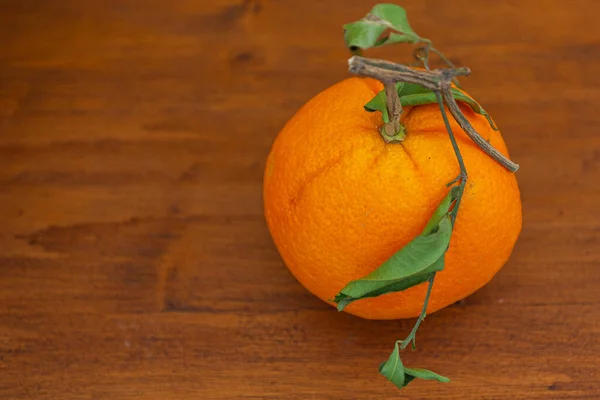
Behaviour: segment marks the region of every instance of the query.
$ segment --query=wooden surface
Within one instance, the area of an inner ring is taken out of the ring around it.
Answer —
[[[451,384],[416,382],[400,393],[376,372],[395,340],[405,336],[414,321],[377,322],[361,320],[336,311],[307,293],[287,272],[270,238],[262,214],[261,184],[264,161],[272,141],[286,120],[312,95],[348,75],[340,25],[363,16],[373,3],[361,1],[117,0],[0,0],[0,399],[25,399],[600,399],[600,141],[600,27],[597,21],[600,5],[597,1],[402,1],[416,30],[435,41],[453,60],[474,70],[465,86],[498,121],[515,161],[523,167],[518,173],[524,208],[524,228],[511,260],[490,284],[463,303],[429,316],[418,334],[418,351],[404,355],[407,364],[427,366],[454,379]],[[398,59],[400,52],[381,51],[370,54]]]

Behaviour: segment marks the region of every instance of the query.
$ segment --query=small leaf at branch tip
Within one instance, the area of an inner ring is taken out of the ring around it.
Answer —
[[[355,300],[352,297],[341,294],[338,294],[333,301],[337,303],[337,310],[340,312],[344,310],[346,306],[350,304],[351,302]]]
[[[394,349],[388,358],[388,360],[380,365],[379,372],[400,389],[406,386],[405,380],[406,381],[404,366],[400,358],[399,351],[399,345],[397,341],[394,348]]]
[[[416,368],[405,368],[405,373],[412,376],[416,378],[428,380],[436,380],[440,382],[445,383],[450,382],[450,379],[444,376],[438,374],[426,369]]]
[[[405,9],[395,4],[384,4],[376,4],[369,13],[360,20],[344,25],[344,39],[348,48],[355,48],[366,49],[394,43],[415,43],[424,41],[429,42],[427,39],[423,39],[413,30],[408,21]],[[390,32],[386,35],[382,36],[386,31]]]
[[[379,365],[379,372],[398,388],[402,389],[415,379],[434,380],[445,383],[451,381],[448,378],[435,373],[429,370],[417,368],[409,368],[404,366],[401,360],[399,352],[399,343],[398,340],[395,344],[394,349],[386,362]]]

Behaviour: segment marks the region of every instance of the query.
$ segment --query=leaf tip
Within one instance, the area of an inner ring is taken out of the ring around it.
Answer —
[[[355,300],[355,299],[351,297],[341,293],[340,293],[335,297],[334,302],[337,303],[337,310],[341,312],[345,309],[345,307]]]

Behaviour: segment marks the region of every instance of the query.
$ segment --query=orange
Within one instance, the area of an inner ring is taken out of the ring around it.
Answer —
[[[290,119],[276,138],[267,159],[264,180],[264,203],[267,225],[282,259],[299,282],[316,296],[334,306],[330,301],[349,281],[360,278],[372,271],[421,232],[433,211],[448,191],[446,184],[458,176],[459,168],[437,104],[422,105],[404,109],[401,119],[406,131],[406,139],[400,143],[385,144],[378,131],[382,123],[380,113],[367,113],[362,106],[383,88],[379,81],[363,78],[350,78],[333,85],[310,100]],[[493,160],[474,144],[450,116],[452,124],[469,175],[446,257],[445,269],[437,275],[427,311],[432,313],[468,296],[487,284],[506,262],[510,255],[521,229],[522,213],[519,189],[515,176]],[[393,319],[419,316],[427,288],[425,283],[404,291],[356,301],[349,305],[344,311],[368,319]],[[492,130],[484,116],[475,113],[465,104],[460,103],[461,109],[474,127],[494,147],[508,157],[508,152],[500,132]]]

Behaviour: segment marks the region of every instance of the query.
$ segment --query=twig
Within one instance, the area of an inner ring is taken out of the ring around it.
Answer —
[[[515,172],[519,169],[519,165],[508,159],[485,140],[482,136],[477,133],[468,120],[461,111],[453,95],[450,86],[442,87],[442,92],[445,103],[456,121],[470,138],[493,159],[502,165],[511,172]]]
[[[433,52],[440,57],[441,60],[447,65],[451,68],[456,68],[453,62],[451,61],[446,57],[444,55],[442,52],[431,46],[430,48],[429,48],[431,52]]]
[[[391,82],[404,82],[418,84],[430,90],[442,90],[441,83],[448,78],[452,78],[456,76],[465,76],[470,74],[470,69],[465,67],[453,69],[449,69],[428,71],[419,71],[404,65],[390,62],[385,60],[371,59],[359,56],[352,56],[348,62],[350,72],[359,75],[377,79],[384,83]]]
[[[415,48],[413,52],[413,56],[417,61],[417,65],[419,64],[419,60],[425,64],[429,61],[430,52],[435,53],[449,68],[456,68],[453,62],[448,59],[443,53],[434,47],[430,41],[423,46]],[[460,81],[456,77],[451,80],[457,87],[461,88]],[[419,54],[422,52],[424,55]],[[429,70],[428,66],[426,70]]]
[[[468,177],[468,175],[464,161],[454,134],[444,106],[443,97],[439,90],[434,91],[436,98],[444,124],[449,136],[459,167],[459,176],[449,183],[448,182],[447,187],[459,182],[459,186],[458,194],[451,212],[451,220],[453,227],[455,222]],[[423,64],[428,72],[430,69],[427,57],[422,59]],[[449,88],[449,83],[443,86]],[[452,91],[448,89],[448,90],[452,96]]]
[[[458,106],[451,90],[451,82],[453,78],[470,74],[469,68],[464,67],[460,68],[428,70],[424,71],[416,70],[407,66],[383,60],[371,59],[359,56],[354,56],[349,59],[349,71],[355,74],[375,78],[386,84],[401,82],[413,83],[435,92],[441,92],[444,100],[455,120],[467,134],[482,150],[508,170],[514,173],[520,167],[500,153],[476,132]]]
[[[460,174],[458,179],[460,180],[458,194],[451,212],[451,220],[453,227],[455,222],[462,197],[468,176],[465,164],[457,142],[453,132],[443,103],[442,96],[438,90],[435,93],[442,117],[452,145],[459,165]]]
[[[448,186],[459,181],[459,190],[454,205],[450,214],[452,225],[454,225],[468,176],[462,155],[458,146],[445,110],[444,105],[440,91],[435,90],[436,99],[440,108],[441,114],[455,153],[459,167],[460,173],[458,177],[451,182]],[[429,283],[420,315],[410,333],[401,343],[401,350],[405,349],[412,341],[413,349],[415,348],[416,333],[420,325],[426,317],[426,311],[437,272],[434,272],[429,279]],[[429,70],[427,60],[423,60],[426,69]]]
[[[413,328],[407,337],[402,341],[400,345],[400,349],[403,350],[412,342],[413,344],[413,350],[416,346],[415,342],[417,331],[420,325],[426,317],[426,312],[433,285],[435,279],[436,273],[433,273],[429,279],[429,283],[424,302],[421,312]]]
[[[436,98],[448,133],[459,165],[460,174],[451,184],[460,181],[458,194],[453,207],[450,213],[452,225],[454,225],[468,176],[466,168],[459,148],[455,137],[452,131],[450,123],[446,114],[442,97],[439,90],[434,90]],[[426,317],[426,311],[437,272],[434,272],[429,279],[429,283],[420,315],[410,333],[401,343],[400,347],[403,351],[412,341],[413,349],[416,347],[415,343],[416,333],[420,325]],[[429,70],[428,65],[426,60],[424,60],[425,67]]]

